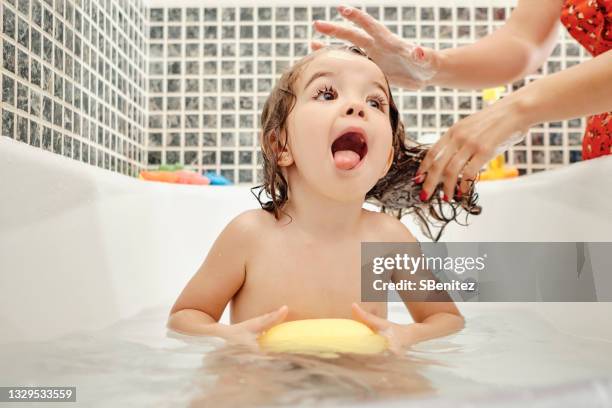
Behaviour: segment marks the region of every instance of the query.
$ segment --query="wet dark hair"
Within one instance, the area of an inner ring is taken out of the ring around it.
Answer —
[[[469,183],[469,191],[447,203],[440,198],[441,185],[437,186],[427,202],[422,202],[419,197],[423,185],[412,181],[429,147],[412,142],[407,146],[405,132],[387,80],[387,89],[389,96],[389,115],[392,131],[394,158],[389,170],[366,195],[365,201],[380,206],[382,212],[391,213],[399,219],[407,214],[414,214],[425,236],[435,241],[439,240],[446,225],[453,220],[465,226],[469,214],[479,214],[482,208],[476,204],[478,195],[474,192],[474,182]],[[288,140],[281,140],[281,132],[286,131],[287,119],[295,104],[297,98],[292,88],[305,68],[316,56],[331,50],[340,50],[357,54],[372,61],[359,47],[345,45],[332,45],[320,49],[304,57],[286,71],[274,87],[264,105],[261,117],[261,126],[260,141],[263,160],[263,183],[251,189],[263,209],[273,214],[278,220],[284,204],[288,201],[288,183],[278,164],[280,154],[285,150]],[[461,212],[465,212],[465,222],[459,222]],[[261,198],[265,192],[267,200]]]

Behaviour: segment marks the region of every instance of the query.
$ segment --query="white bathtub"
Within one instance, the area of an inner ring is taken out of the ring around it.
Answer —
[[[229,220],[244,210],[259,206],[247,187],[237,186],[218,187],[184,186],[145,182],[79,163],[0,136],[0,343],[52,340],[71,332],[100,329],[152,307],[171,304],[202,261],[214,239]],[[479,191],[484,214],[473,218],[469,229],[451,225],[443,239],[450,241],[612,241],[612,157],[574,164],[567,168],[507,181],[480,183]],[[484,310],[523,310],[540,315],[561,331],[585,337],[612,341],[612,303],[589,303],[505,304],[459,304],[467,318]],[[611,276],[597,276],[597,284],[612,288]],[[409,225],[417,235],[419,230]]]

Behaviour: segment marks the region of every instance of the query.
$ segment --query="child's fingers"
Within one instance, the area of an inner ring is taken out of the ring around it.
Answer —
[[[364,310],[358,305],[354,302],[352,305],[352,313],[355,319],[365,324],[375,331],[382,331],[389,327],[390,324],[388,320],[379,317],[368,312]]]
[[[403,351],[403,347],[395,329],[394,329],[393,324],[386,319],[379,317],[364,310],[354,302],[352,308],[353,316],[358,320],[367,325],[387,340],[387,348],[396,355],[402,355]]]
[[[288,312],[288,308],[286,305],[282,305],[273,315],[267,323],[269,325],[263,329],[266,330],[271,327],[282,322],[286,319]]]
[[[264,331],[283,321],[286,317],[288,312],[288,307],[285,305],[280,308],[274,311],[255,318],[249,320],[245,322],[248,330],[254,333],[259,333]]]
[[[398,356],[402,355],[404,354],[404,350],[402,346],[397,340],[395,337],[387,335],[381,333],[387,340],[387,348],[394,354]]]

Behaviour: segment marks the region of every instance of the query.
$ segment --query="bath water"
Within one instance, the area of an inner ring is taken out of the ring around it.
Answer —
[[[589,384],[612,377],[612,343],[601,340],[592,340],[561,332],[536,314],[526,314],[520,310],[484,310],[466,315],[466,328],[458,334],[413,346],[405,355],[343,356],[334,359],[295,355],[254,353],[236,346],[228,347],[220,339],[198,338],[169,333],[165,327],[168,307],[156,307],[99,331],[79,332],[53,341],[4,344],[0,352],[0,386],[77,386],[77,403],[69,406],[107,407],[111,406],[132,407],[149,406],[162,407],[308,405],[326,406],[344,404],[390,404],[399,399],[406,400],[401,406],[427,402],[440,406],[453,405],[453,401],[488,398],[487,403],[507,401],[508,395],[527,391],[568,389],[576,384]],[[391,304],[389,319],[399,322],[408,320],[402,304]],[[612,402],[612,391],[600,387],[601,393],[588,395]]]

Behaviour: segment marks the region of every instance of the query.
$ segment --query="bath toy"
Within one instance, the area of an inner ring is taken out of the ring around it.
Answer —
[[[163,165],[159,165],[158,170],[163,171],[175,171],[182,170],[184,169],[183,165],[177,164],[170,164],[172,165],[166,164],[161,164]]]
[[[258,341],[262,349],[273,352],[283,352],[307,354],[312,354],[327,357],[337,356],[338,353],[375,354],[381,352],[387,348],[387,342],[385,338],[374,332],[366,325],[357,321],[349,319],[308,319],[286,322],[282,323],[273,327],[260,336]]]
[[[504,155],[502,154],[497,157],[490,162],[488,166],[487,170],[480,173],[479,181],[482,181],[511,178],[516,177],[519,175],[518,169],[514,167],[506,167]]]
[[[211,180],[197,173],[183,170],[178,171],[141,171],[139,178],[143,180],[155,181],[171,183],[182,184],[209,185]]]
[[[230,185],[233,183],[222,175],[210,172],[208,172],[204,175],[210,180],[210,185]]]

